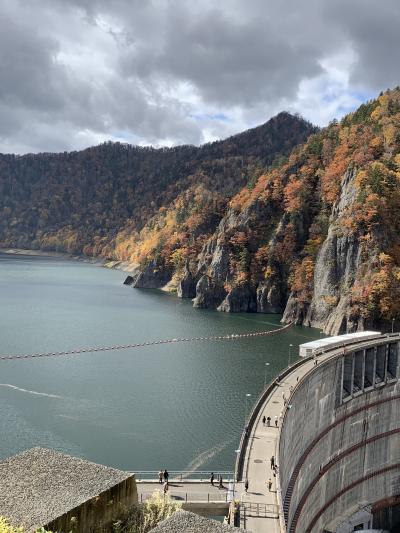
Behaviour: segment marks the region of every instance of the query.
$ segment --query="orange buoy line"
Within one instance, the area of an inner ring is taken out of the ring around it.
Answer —
[[[167,339],[165,340],[150,341],[139,343],[120,345],[105,347],[98,347],[84,348],[66,351],[54,352],[7,355],[0,355],[0,360],[9,360],[24,359],[39,358],[74,355],[78,355],[86,353],[103,352],[138,348],[163,344],[186,342],[209,341],[232,340],[262,336],[266,336],[281,332],[290,327],[293,324],[291,323],[273,330],[258,332],[243,334],[231,334],[219,336],[200,337]]]

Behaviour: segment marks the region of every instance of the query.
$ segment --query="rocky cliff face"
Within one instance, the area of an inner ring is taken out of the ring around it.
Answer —
[[[282,292],[279,283],[275,280],[265,281],[267,280],[252,281],[245,279],[239,284],[235,284],[235,259],[237,251],[232,239],[238,235],[247,235],[253,223],[272,218],[272,213],[267,210],[263,209],[261,205],[255,204],[238,214],[230,209],[221,222],[216,232],[205,245],[201,253],[194,278],[198,280],[195,291],[194,306],[216,308],[221,311],[228,312],[246,312],[281,313],[284,308],[285,296]],[[250,235],[247,248],[243,248],[242,252],[244,264],[250,254],[258,249],[260,242],[259,235]],[[269,246],[272,247],[276,238],[276,231],[269,241]],[[246,263],[242,266],[246,268]]]
[[[283,321],[287,323],[293,321],[299,324],[304,324],[324,329],[325,333],[332,334],[342,333],[364,328],[362,321],[354,321],[350,316],[350,296],[352,287],[362,262],[359,236],[343,234],[341,229],[340,222],[344,214],[353,204],[356,196],[355,179],[357,173],[356,169],[350,169],[346,172],[342,182],[339,200],[333,207],[330,219],[328,234],[317,255],[314,271],[312,302],[306,303],[298,300],[294,293],[290,294],[283,316]]]
[[[176,292],[179,297],[192,299],[196,307],[231,312],[283,313],[283,321],[320,327],[330,334],[370,327],[390,328],[392,320],[400,318],[400,133],[400,87],[360,106],[358,110],[318,131],[299,117],[281,113],[263,125],[225,140],[198,147],[189,146],[158,150],[108,143],[102,146],[70,154],[41,154],[18,157],[0,155],[0,247],[28,247],[84,254],[136,266],[127,284],[143,288],[162,288]]]
[[[229,312],[283,313],[283,321],[322,328],[328,335],[371,328],[390,329],[391,321],[400,318],[400,188],[400,89],[380,95],[378,100],[369,102],[354,113],[309,138],[306,144],[296,147],[287,160],[261,174],[257,180],[237,193],[228,204],[218,226],[207,235],[200,249],[191,248],[184,254],[186,261],[184,269],[169,271],[179,276],[178,296],[192,298],[195,306]]]
[[[128,283],[124,283],[131,285],[136,288],[162,288],[171,280],[172,274],[172,270],[168,268],[163,264],[161,264],[156,260],[152,260],[143,268],[131,276],[129,276],[132,280]]]

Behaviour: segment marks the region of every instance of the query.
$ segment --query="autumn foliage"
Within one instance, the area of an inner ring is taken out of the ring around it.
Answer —
[[[300,119],[284,113],[263,126],[223,141],[198,148],[189,146],[158,150],[109,143],[77,153],[28,155],[23,157],[0,155],[0,245],[65,251],[135,263],[143,267],[154,260],[180,277],[188,267],[194,276],[199,266],[208,272],[215,242],[224,251],[229,263],[223,286],[228,293],[237,286],[256,290],[260,285],[277,286],[287,298],[290,294],[306,307],[313,299],[317,259],[328,233],[358,242],[361,264],[354,274],[354,287],[346,288],[351,314],[378,320],[388,320],[400,314],[400,156],[400,89],[396,88],[363,105],[356,111],[318,131]],[[340,295],[327,294],[326,304],[334,307]]]

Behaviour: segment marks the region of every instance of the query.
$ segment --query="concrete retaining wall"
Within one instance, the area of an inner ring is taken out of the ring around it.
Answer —
[[[136,483],[133,474],[131,477],[114,486],[110,489],[89,500],[53,521],[45,525],[45,529],[66,533],[93,533],[108,532],[112,523],[123,516],[125,512],[138,502]]]

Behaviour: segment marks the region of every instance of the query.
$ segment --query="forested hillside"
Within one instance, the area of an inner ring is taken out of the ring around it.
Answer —
[[[164,149],[145,148],[115,143],[108,143],[79,152],[54,154],[0,155],[0,246],[62,251],[103,257],[137,259],[134,243],[140,231],[155,216],[161,218],[166,207],[181,201],[181,195],[187,194],[201,205],[196,211],[201,212],[201,206],[207,205],[207,213],[202,214],[207,231],[214,228],[222,216],[228,200],[249,181],[255,180],[265,167],[282,155],[288,154],[294,145],[305,140],[313,128],[308,122],[286,113],[281,113],[266,124],[225,140],[200,147],[186,146]],[[144,247],[152,252],[152,243],[146,242]],[[197,224],[197,234],[204,230]]]
[[[167,287],[183,297],[194,298],[194,306],[217,308],[224,311],[284,312],[284,320],[322,327],[330,333],[373,327],[390,328],[391,320],[400,316],[400,94],[398,87],[363,105],[355,112],[319,131],[297,117],[282,113],[264,125],[226,140],[198,148],[189,146],[158,150],[109,143],[77,153],[0,156],[0,245],[64,251],[125,261],[138,266],[131,283],[138,287]]]
[[[187,291],[186,296],[195,296],[195,305],[202,307],[218,306],[220,310],[234,311],[284,312],[284,320],[321,327],[329,334],[371,327],[390,328],[391,320],[399,317],[400,303],[400,89],[397,88],[362,106],[355,112],[310,137],[306,143],[295,148],[284,163],[262,174],[256,182],[245,187],[232,199],[225,215],[213,236],[207,241],[198,257],[185,265],[182,285]]]
[[[232,198],[217,229],[210,237],[202,236],[204,242],[194,240],[195,232],[191,222],[196,214],[189,214],[193,200],[189,190],[172,206],[157,215],[141,233],[137,242],[137,259],[142,265],[141,273],[134,280],[135,286],[161,286],[171,279],[181,296],[194,298],[194,305],[200,307],[215,307],[224,311],[284,312],[284,320],[321,327],[329,334],[371,327],[391,328],[391,321],[400,315],[400,89],[381,94],[378,99],[362,105],[357,111],[311,135],[305,144],[297,146],[286,160],[262,173],[256,180],[250,181]],[[152,252],[144,245],[152,241]],[[185,217],[178,219],[184,207]]]

